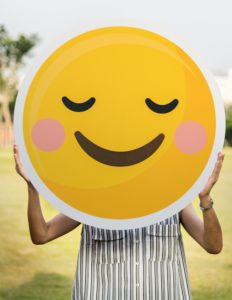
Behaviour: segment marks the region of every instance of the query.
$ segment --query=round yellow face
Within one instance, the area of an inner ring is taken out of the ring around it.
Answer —
[[[35,173],[40,182],[39,186],[44,186],[56,201],[61,201],[64,207],[71,208],[73,217],[83,222],[90,223],[88,216],[93,216],[112,223],[116,220],[134,220],[152,215],[154,222],[156,213],[167,210],[170,215],[176,211],[170,209],[177,203],[175,210],[183,206],[179,201],[186,201],[185,197],[197,181],[206,167],[214,144],[216,125],[215,104],[207,81],[198,67],[190,57],[176,45],[160,35],[141,29],[126,27],[111,27],[90,31],[73,38],[58,48],[45,60],[36,73],[26,93],[22,118],[23,137],[25,148],[30,166],[28,170]]]

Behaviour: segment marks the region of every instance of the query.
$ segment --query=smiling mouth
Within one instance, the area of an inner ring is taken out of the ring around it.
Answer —
[[[77,141],[83,150],[91,157],[97,161],[104,164],[112,166],[128,166],[136,164],[143,161],[149,157],[159,148],[163,141],[165,136],[162,133],[156,136],[153,140],[146,144],[141,147],[128,151],[114,151],[103,148],[97,145],[84,136],[80,131],[76,131],[74,135],[75,135]]]

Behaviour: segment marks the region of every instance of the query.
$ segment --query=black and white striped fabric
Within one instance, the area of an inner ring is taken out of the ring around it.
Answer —
[[[192,299],[190,288],[183,243],[179,221],[179,213],[165,220],[150,226],[132,230],[107,230],[93,227],[83,224],[81,244],[77,262],[77,268],[71,298],[73,300],[188,300]]]

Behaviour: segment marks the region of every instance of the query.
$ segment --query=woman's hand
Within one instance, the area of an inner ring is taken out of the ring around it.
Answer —
[[[218,180],[219,176],[222,166],[224,158],[225,155],[220,152],[218,155],[217,160],[215,164],[214,170],[213,171],[206,184],[204,188],[199,194],[200,201],[201,200],[210,199],[210,194],[211,190],[215,184]]]
[[[30,183],[30,181],[26,174],[24,169],[20,161],[18,146],[15,144],[14,143],[13,149],[15,164],[15,168],[17,173],[28,183]]]
[[[224,158],[224,154],[219,153],[215,165],[214,169],[205,186],[199,194],[200,203],[201,207],[208,208],[212,208],[205,211],[207,212],[203,214],[203,222],[197,214],[192,204],[189,205],[181,211],[181,221],[183,225],[189,234],[208,252],[214,254],[221,252],[223,245],[222,230],[215,211],[212,207],[212,202],[210,207],[209,204],[211,201],[210,193],[213,187],[218,180],[222,166]]]

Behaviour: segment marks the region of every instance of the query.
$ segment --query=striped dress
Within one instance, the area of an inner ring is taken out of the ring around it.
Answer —
[[[101,229],[83,224],[81,244],[77,262],[76,274],[73,286],[71,300],[188,300],[192,299],[190,288],[182,237],[180,229],[179,214],[176,214],[171,217],[158,223],[142,228],[130,230],[111,230]]]

